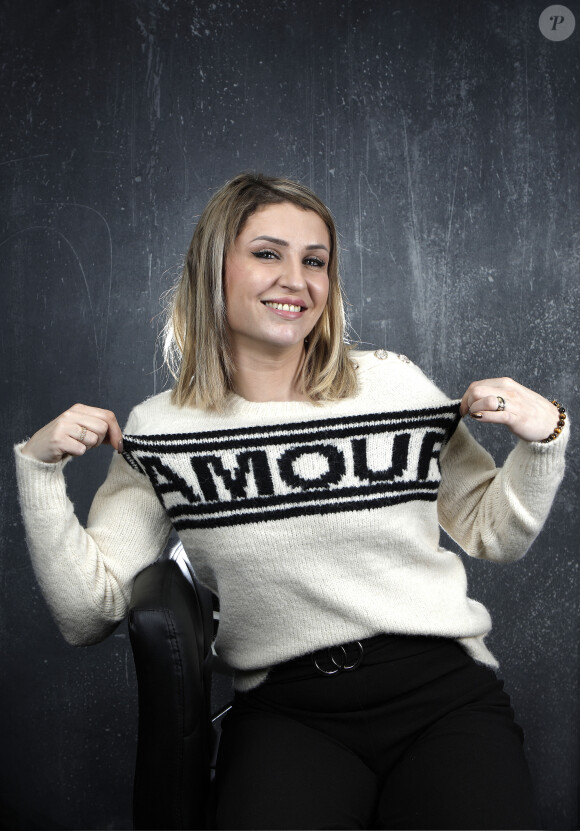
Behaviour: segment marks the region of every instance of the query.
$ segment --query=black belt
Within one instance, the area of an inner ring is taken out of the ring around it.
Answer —
[[[371,663],[375,663],[376,659],[371,659],[372,652],[380,656],[383,652],[382,647],[386,647],[390,644],[404,643],[410,654],[425,651],[450,642],[447,638],[435,636],[413,636],[390,634],[377,635],[319,649],[310,653],[301,655],[273,667],[270,677],[275,676],[293,675],[297,670],[308,671],[308,667],[314,667],[319,674],[327,676],[333,676],[343,672],[349,672],[358,668],[368,656]]]
[[[274,670],[279,672],[288,669],[301,667],[305,669],[313,664],[317,671],[323,675],[335,675],[343,671],[352,671],[361,665],[366,654],[372,649],[376,649],[390,641],[397,639],[401,636],[381,634],[373,636],[323,648],[296,657],[276,666]]]

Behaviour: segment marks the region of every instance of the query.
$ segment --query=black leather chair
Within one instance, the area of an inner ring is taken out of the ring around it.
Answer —
[[[137,677],[139,714],[137,752],[133,799],[134,829],[199,829],[211,827],[210,791],[212,764],[217,747],[216,729],[212,722],[211,709],[214,619],[212,594],[198,583],[179,543],[167,558],[153,564],[138,575],[135,581],[129,610],[129,629]],[[220,696],[222,705],[214,717],[216,722],[228,708],[222,700],[231,694],[232,679],[222,677]]]

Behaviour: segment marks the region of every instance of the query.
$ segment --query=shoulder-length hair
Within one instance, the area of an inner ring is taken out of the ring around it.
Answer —
[[[255,173],[242,173],[229,181],[213,195],[202,214],[193,234],[180,280],[174,288],[167,315],[164,350],[166,364],[176,380],[172,393],[173,403],[200,407],[207,410],[223,410],[228,396],[233,390],[234,367],[228,334],[224,286],[224,272],[226,255],[250,216],[261,206],[289,202],[319,215],[327,226],[330,237],[330,250],[328,266],[329,294],[323,313],[308,337],[300,381],[304,395],[313,403],[348,397],[355,392],[357,384],[353,365],[348,355],[350,347],[345,341],[345,317],[341,284],[339,275],[337,233],[331,213],[320,199],[307,187],[287,179],[270,177]]]

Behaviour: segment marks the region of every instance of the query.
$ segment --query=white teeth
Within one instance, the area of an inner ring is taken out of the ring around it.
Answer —
[[[263,304],[269,307],[278,310],[294,312],[301,312],[301,306],[299,306],[288,304],[284,304],[267,301]]]

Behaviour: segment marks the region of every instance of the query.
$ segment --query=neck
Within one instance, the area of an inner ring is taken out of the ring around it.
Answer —
[[[255,402],[278,401],[296,401],[307,400],[307,396],[300,389],[300,374],[305,356],[303,344],[298,344],[295,348],[278,353],[263,354],[265,353],[254,354],[246,352],[234,355],[234,363],[236,368],[234,376],[234,388],[236,393],[248,401]]]

